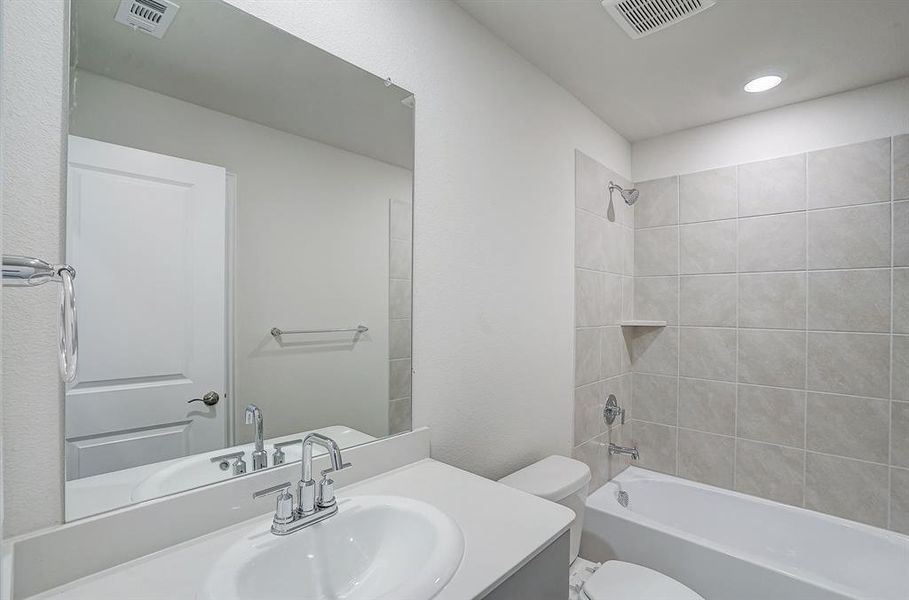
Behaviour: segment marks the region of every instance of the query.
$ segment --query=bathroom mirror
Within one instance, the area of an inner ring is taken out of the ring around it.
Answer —
[[[72,0],[71,65],[65,260],[75,268],[79,325],[79,372],[65,392],[66,518],[70,520],[299,460],[300,444],[274,445],[319,430],[345,448],[411,429],[411,289],[414,98],[410,92],[347,63],[222,1],[199,2]]]

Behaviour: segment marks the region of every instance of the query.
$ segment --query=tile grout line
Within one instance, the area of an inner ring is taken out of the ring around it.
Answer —
[[[889,395],[890,399],[888,414],[888,424],[887,435],[888,439],[887,478],[887,503],[886,526],[889,530],[892,526],[892,506],[893,495],[892,468],[893,458],[892,454],[893,440],[893,354],[895,302],[895,225],[895,208],[894,204],[896,168],[895,162],[896,158],[894,147],[895,138],[891,136],[890,141],[890,238],[891,242],[890,265],[890,344],[888,362]]]
[[[734,404],[733,457],[732,490],[737,489],[738,467],[737,457],[738,445],[738,416],[739,388],[738,384],[740,367],[740,354],[739,350],[740,344],[739,336],[740,332],[740,255],[739,251],[740,239],[740,227],[741,213],[739,183],[739,175],[740,165],[735,166],[735,200],[736,204],[735,259],[735,308],[736,312],[735,321],[736,340]]]
[[[740,219],[748,220],[753,219],[759,219],[792,215],[803,213],[810,213],[851,209],[864,207],[883,206],[896,202],[905,201],[904,199],[895,199],[893,200],[888,200],[831,206],[825,206],[810,208],[806,207],[801,209],[766,213],[760,213],[749,215],[739,215],[735,217],[729,217],[698,221],[683,222],[679,220],[678,226],[700,225]],[[672,228],[674,224],[665,224],[640,227],[635,229],[641,231]],[[727,168],[739,167],[737,166]]]
[[[804,328],[805,332],[804,357],[805,366],[804,373],[805,389],[808,389],[809,370],[808,347],[808,321],[809,299],[809,283],[808,272],[809,250],[808,208],[810,192],[809,187],[808,160],[808,153],[806,153],[804,162],[805,190],[805,206],[804,210],[805,218],[805,260],[804,267],[805,289]],[[808,425],[807,402],[807,390],[803,397],[803,439],[802,460],[803,464],[802,475],[802,493],[801,506],[805,508],[807,500],[807,431]]]
[[[677,216],[675,228],[677,246],[676,250],[677,258],[675,281],[676,285],[676,323],[680,325],[681,319],[681,213],[682,209],[681,200],[681,176],[675,176],[675,194],[677,210]],[[676,376],[676,419],[675,434],[676,440],[675,463],[675,474],[680,476],[680,429],[679,425],[680,391],[681,330],[677,324],[676,333],[676,350],[677,360],[675,378]]]

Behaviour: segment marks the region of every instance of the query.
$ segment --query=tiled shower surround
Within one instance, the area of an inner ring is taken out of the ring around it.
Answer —
[[[412,286],[412,203],[401,199],[389,200],[389,386],[388,433],[393,434],[411,430],[412,425],[412,346],[411,342]]]
[[[668,321],[665,328],[626,328],[624,353],[613,349],[609,332],[615,316],[598,320],[600,346],[632,362],[631,424],[643,467],[909,533],[909,134],[777,159],[638,183],[640,198],[634,209],[633,317]],[[599,403],[608,389],[628,386],[624,368],[598,369],[581,353],[593,332],[578,321],[578,384],[592,382]],[[581,283],[586,276],[585,197],[578,185],[578,312],[584,303]],[[590,386],[577,388],[576,444],[597,429],[584,398]],[[625,249],[627,232],[616,226],[614,233]],[[574,451],[586,459],[593,450],[585,444]],[[613,305],[618,292],[607,292],[605,305]],[[608,262],[604,275],[618,268]]]
[[[623,457],[609,457],[606,449],[608,442],[630,442],[630,410],[627,415],[627,425],[622,426],[618,419],[608,431],[602,417],[606,396],[615,394],[620,406],[630,409],[632,384],[630,356],[620,323],[623,318],[632,315],[634,252],[633,210],[626,205],[617,192],[610,202],[608,187],[610,180],[624,187],[630,186],[628,182],[583,153],[576,151],[575,262],[575,346],[574,457],[587,463],[593,473],[592,486],[593,490],[622,470],[629,462]]]

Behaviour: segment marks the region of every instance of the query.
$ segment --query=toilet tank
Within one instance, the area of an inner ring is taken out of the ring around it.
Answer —
[[[563,505],[569,508],[575,513],[576,517],[570,529],[570,549],[569,564],[577,558],[583,525],[585,506],[591,474],[586,464],[564,456],[552,455],[498,480],[503,484]]]

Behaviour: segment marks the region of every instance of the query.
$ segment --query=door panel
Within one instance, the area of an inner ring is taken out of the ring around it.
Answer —
[[[67,213],[67,261],[76,268],[80,335],[80,370],[76,381],[66,389],[68,452],[79,452],[79,473],[96,473],[115,464],[103,455],[107,452],[131,457],[129,467],[160,459],[150,446],[148,455],[135,451],[157,437],[173,437],[175,423],[185,423],[183,453],[195,453],[224,446],[228,408],[225,401],[213,407],[186,402],[211,390],[226,395],[225,172],[224,168],[73,136],[70,136]]]

